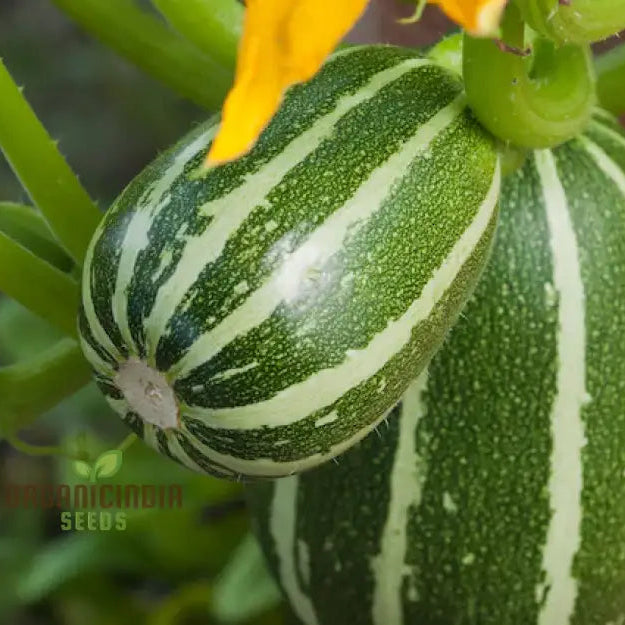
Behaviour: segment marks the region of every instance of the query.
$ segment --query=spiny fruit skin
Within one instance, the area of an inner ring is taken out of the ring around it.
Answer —
[[[391,417],[358,445],[333,462],[302,475],[251,486],[248,491],[256,527],[270,565],[300,621],[308,625],[602,625],[625,622],[625,200],[625,135],[602,115],[583,136],[555,150],[536,152],[519,172],[503,181],[500,224],[491,261],[464,313],[424,373],[411,385]]]
[[[486,264],[497,219],[499,164],[491,141],[466,109],[459,80],[413,51],[393,47],[369,46],[338,53],[311,82],[290,91],[284,106],[248,157],[207,172],[201,167],[217,125],[204,124],[145,170],[127,189],[108,212],[89,249],[83,280],[83,306],[79,322],[83,345],[100,386],[116,410],[152,447],[194,469],[229,477],[259,477],[291,474],[323,462],[356,443],[388,412],[440,344]]]

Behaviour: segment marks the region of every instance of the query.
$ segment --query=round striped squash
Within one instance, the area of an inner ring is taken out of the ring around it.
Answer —
[[[249,495],[258,531],[269,562],[300,621],[307,625],[614,625],[625,623],[625,136],[610,121],[594,121],[585,136],[553,151],[536,151],[521,171],[504,180],[501,203],[501,218],[491,262],[462,317],[426,370],[413,382],[390,418],[356,447],[333,462],[302,475],[250,486]]]
[[[119,413],[152,447],[194,469],[234,477],[286,475],[318,464],[355,444],[388,412],[435,351],[463,305],[487,259],[497,218],[500,167],[491,141],[466,109],[460,83],[455,77],[409,50],[380,46],[351,49],[335,56],[311,82],[291,90],[283,107],[248,157],[207,172],[201,166],[217,127],[214,121],[201,126],[137,177],[110,209],[89,248],[83,280],[83,306],[79,322],[84,350],[94,368],[99,385]]]

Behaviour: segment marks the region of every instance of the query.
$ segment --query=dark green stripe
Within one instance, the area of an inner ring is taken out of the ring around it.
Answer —
[[[267,164],[298,136],[322,117],[334,109],[339,99],[358,90],[376,73],[394,65],[406,58],[416,56],[414,52],[388,47],[375,47],[354,53],[354,59],[340,57],[325,67],[309,84],[292,89],[289,93],[288,106],[282,107],[253,150],[246,156],[225,166],[214,169],[202,179],[190,180],[189,174],[196,171],[204,156],[204,152],[186,166],[184,173],[171,186],[169,200],[154,219],[149,232],[150,246],[139,257],[129,291],[129,321],[133,337],[143,355],[144,342],[143,321],[152,308],[158,288],[167,282],[176,266],[184,245],[184,240],[176,242],[174,237],[182,224],[186,225],[186,235],[198,235],[206,229],[211,220],[198,214],[198,208],[208,201],[224,196],[241,185],[247,176]],[[140,176],[139,188],[143,189],[151,182],[161,177],[170,161],[170,155],[166,154],[144,175]],[[175,257],[157,281],[153,279],[164,249],[170,249]],[[130,193],[121,200],[115,212],[130,210],[138,198]],[[109,270],[117,274],[117,259]]]
[[[261,285],[284,260],[285,255],[298,248],[310,234],[350,199],[376,168],[382,165],[420,127],[457,96],[461,88],[459,83],[432,65],[414,70],[380,90],[376,96],[355,107],[339,120],[332,135],[306,158],[294,166],[267,196],[268,207],[251,214],[227,244],[222,255],[217,261],[206,266],[180,307],[191,303],[188,311],[177,313],[168,329],[172,336],[163,336],[157,354],[157,365],[165,371],[182,356],[198,336],[216,325],[247,298],[249,293],[237,294],[234,287],[245,281],[252,292]],[[265,227],[270,221],[277,226],[268,232]],[[298,302],[298,308],[307,307],[307,301]],[[423,94],[416,103],[413,93]],[[259,196],[257,200],[259,206],[264,199]],[[318,293],[319,284],[312,287]]]
[[[543,202],[532,161],[521,172],[505,181],[500,225],[491,262],[472,299],[443,349],[431,362],[426,398],[427,414],[420,425],[420,445],[429,469],[419,508],[411,517],[408,531],[411,541],[407,559],[414,572],[413,584],[419,601],[409,602],[404,588],[407,623],[478,623],[482,625],[515,625],[534,622],[538,611],[535,596],[540,574],[549,513],[547,486],[551,454],[550,413],[556,389],[556,358],[557,302],[549,303],[546,286],[554,280]]]
[[[352,436],[366,424],[371,423],[385,412],[387,406],[397,401],[413,377],[412,373],[421,371],[440,344],[443,327],[449,322],[448,311],[459,309],[466,296],[466,285],[475,282],[482,269],[481,259],[487,255],[496,221],[495,215],[477,246],[475,255],[462,268],[450,288],[437,303],[430,317],[416,326],[412,334],[412,340],[372,377],[349,391],[332,404],[291,425],[269,428],[260,425],[256,430],[210,429],[198,420],[182,416],[185,427],[199,440],[217,451],[245,459],[269,458],[278,462],[284,462],[304,459],[312,454],[327,453],[332,446],[343,440]],[[315,426],[316,421],[334,411],[338,412],[339,418],[332,423],[319,427]],[[377,391],[383,379],[386,384],[383,394]],[[275,445],[279,441],[289,440],[289,445]]]
[[[113,369],[117,369],[118,364],[112,355],[108,353],[104,347],[102,347],[92,334],[91,329],[86,319],[84,308],[81,304],[78,313],[78,328],[81,336],[91,347],[102,360],[110,365]]]
[[[185,403],[199,406],[222,407],[250,404],[272,397],[278,391],[305,380],[319,370],[337,366],[345,361],[347,350],[362,350],[392,321],[400,317],[419,296],[437,266],[441,265],[460,236],[474,218],[492,183],[492,178],[484,176],[485,171],[493,175],[495,160],[491,147],[469,117],[464,116],[436,139],[425,157],[416,159],[403,181],[392,190],[379,211],[357,232],[348,239],[342,251],[319,267],[319,275],[296,301],[281,304],[271,317],[248,333],[234,340],[215,357],[176,384],[176,390]],[[257,361],[258,366],[241,375],[206,384],[204,391],[193,392],[193,387],[226,370],[244,366]],[[354,281],[344,281],[344,276],[354,274]],[[451,176],[455,184],[448,184]]]

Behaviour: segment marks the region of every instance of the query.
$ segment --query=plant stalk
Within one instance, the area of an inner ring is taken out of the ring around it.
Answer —
[[[215,59],[228,69],[234,72],[238,41],[241,35],[244,11],[243,6],[235,0],[153,0],[154,4],[167,19],[174,29],[208,55]]]
[[[73,278],[37,256],[0,231],[0,291],[19,302],[27,308],[53,325],[69,336],[76,336],[76,314],[79,303],[79,285]]]
[[[580,44],[597,42],[617,33],[625,28],[625,0],[575,0],[571,1],[557,0],[516,0],[526,22],[536,31],[559,44],[574,43]]]
[[[91,377],[91,370],[77,343],[70,339],[64,339],[36,357],[0,369],[0,433],[9,434],[28,425],[40,415],[87,384]]]
[[[565,45],[558,47],[545,38],[537,37],[531,55],[525,54],[524,23],[518,9],[513,3],[507,7],[502,23],[503,45],[497,45],[492,40],[474,38],[465,34],[463,46],[463,75],[469,104],[481,123],[500,140],[528,148],[544,148],[556,146],[579,134],[589,121],[596,98],[594,71],[589,45]]]
[[[231,84],[233,75],[232,70],[223,66],[215,59],[201,52],[189,42],[178,36],[156,17],[138,7],[133,0],[52,0],[56,5],[92,35],[149,74],[185,97],[210,110],[219,108]]]
[[[0,60],[0,146],[10,164],[34,203],[38,207],[61,244],[78,264],[82,263],[92,234],[101,218],[101,213],[90,198],[25,99],[2,62]]]

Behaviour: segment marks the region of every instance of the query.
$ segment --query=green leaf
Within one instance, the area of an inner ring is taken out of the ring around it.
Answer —
[[[195,45],[211,58],[215,58],[224,68],[233,69],[235,65],[238,41],[241,36],[244,11],[244,6],[236,0],[153,0],[154,4],[180,34]]]
[[[214,110],[220,107],[226,94],[232,83],[234,67],[225,67],[214,57],[203,53],[191,43],[174,32],[161,20],[132,0],[53,0],[53,3],[90,33],[133,63],[183,96],[208,109]]]
[[[240,543],[214,586],[212,612],[217,619],[225,623],[241,623],[258,616],[278,605],[281,601],[281,592],[267,569],[262,551],[256,539],[252,534],[248,534]]]
[[[63,246],[78,263],[82,263],[90,240],[102,216],[57,148],[2,62],[0,60],[0,146],[13,170]],[[38,282],[38,287],[45,286]]]
[[[91,466],[86,462],[77,460],[73,462],[73,469],[77,475],[82,478],[87,479],[90,477],[92,470]]]
[[[64,339],[37,356],[7,367],[0,367],[0,432],[12,432],[27,425],[38,416],[85,385],[91,378],[90,368],[76,342],[69,339]]]
[[[94,478],[108,478],[113,476],[121,469],[123,455],[120,449],[114,449],[103,453],[96,461],[93,468],[93,474]]]
[[[130,568],[137,565],[136,557],[128,549],[126,544],[112,532],[85,531],[67,535],[48,543],[45,547],[36,554],[22,575],[17,585],[17,595],[22,602],[29,603],[39,601],[68,581],[95,571]]]
[[[42,215],[32,207],[10,202],[0,202],[0,231],[33,253],[62,271],[69,272],[72,268],[72,260],[59,245]]]
[[[76,317],[80,298],[78,284],[70,275],[59,270],[7,235],[0,231],[0,290],[71,337],[76,335]]]

